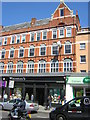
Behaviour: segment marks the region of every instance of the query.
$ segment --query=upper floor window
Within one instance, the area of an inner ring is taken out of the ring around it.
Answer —
[[[39,32],[37,32],[37,41],[41,40],[40,39],[41,33]]]
[[[2,44],[2,38],[0,36],[0,47]]]
[[[34,46],[30,46],[29,52],[29,56],[34,56]]]
[[[46,47],[43,43],[40,47],[40,55],[46,55]]]
[[[21,61],[17,63],[17,73],[23,73],[23,61],[22,63]]]
[[[7,66],[7,73],[13,73],[13,63],[11,62],[9,62]]]
[[[64,28],[60,28],[59,35],[60,38],[64,37]]]
[[[22,43],[25,42],[26,36],[24,33],[22,36]]]
[[[65,59],[64,62],[64,68],[63,66],[64,72],[71,72],[73,69],[73,63],[71,59]]]
[[[58,60],[54,59],[51,61],[51,72],[58,72],[59,68]]]
[[[12,36],[11,39],[11,44],[14,44],[15,42],[15,36]]]
[[[60,9],[60,16],[64,16],[64,9]]]
[[[58,55],[58,47],[57,43],[54,43],[52,46],[52,55]]]
[[[4,40],[4,45],[7,45],[7,37],[5,37]]]
[[[80,43],[80,49],[85,49],[86,45],[85,43]]]
[[[4,50],[3,48],[1,57],[2,59],[5,58],[5,49]]]
[[[14,48],[11,48],[10,51],[10,58],[13,58],[14,56]]]
[[[17,35],[17,39],[16,43],[20,43],[20,35]]]
[[[46,40],[47,38],[47,31],[43,31],[43,40]]]
[[[80,58],[80,63],[86,63],[86,55],[81,55]]]
[[[0,73],[4,73],[4,63],[1,62],[0,65]]]
[[[65,54],[71,54],[72,52],[72,45],[69,41],[65,43]]]
[[[19,57],[23,57],[24,55],[24,48],[22,46],[19,50]]]
[[[28,61],[27,68],[27,73],[34,73],[34,62],[32,61]]]
[[[34,40],[34,32],[30,34],[30,41],[33,42]]]
[[[72,32],[72,28],[71,27],[67,27],[66,32],[66,37],[71,37]]]
[[[87,71],[85,70],[80,70],[81,73],[85,73]]]
[[[52,39],[53,37],[53,39],[57,38],[57,29],[53,29]]]
[[[46,61],[42,60],[40,62],[39,60],[38,71],[40,73],[45,73],[46,71]]]

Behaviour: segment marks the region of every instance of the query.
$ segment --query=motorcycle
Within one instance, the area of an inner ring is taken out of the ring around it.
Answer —
[[[22,120],[20,119],[25,120],[31,120],[31,115],[29,110],[27,113],[27,110],[23,110],[23,112],[19,112],[19,108],[20,108],[18,104],[14,104],[13,107],[13,108],[10,112],[9,117],[10,115],[10,120]]]

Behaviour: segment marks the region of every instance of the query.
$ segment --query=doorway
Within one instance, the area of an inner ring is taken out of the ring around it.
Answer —
[[[29,100],[31,100],[31,96],[33,93],[33,88],[26,88],[25,91],[25,96],[28,92],[29,98]]]
[[[37,88],[36,91],[36,100],[38,101],[39,105],[44,105],[44,88]]]

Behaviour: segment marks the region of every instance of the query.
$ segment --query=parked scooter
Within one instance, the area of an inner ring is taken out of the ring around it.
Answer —
[[[20,103],[16,104],[15,105],[14,103],[13,108],[10,112],[9,117],[10,115],[10,120],[22,120],[20,119],[25,120],[31,120],[31,113],[29,112],[26,111],[28,110],[23,110],[23,112],[20,112],[19,110],[20,106],[19,105]]]

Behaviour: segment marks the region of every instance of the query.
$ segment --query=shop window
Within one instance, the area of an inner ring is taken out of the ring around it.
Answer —
[[[73,63],[71,59],[65,59],[64,62],[64,72],[72,72],[73,68]]]
[[[17,73],[23,73],[23,62],[18,62],[17,65]]]
[[[4,73],[4,63],[0,63],[0,73]]]
[[[13,63],[11,62],[9,62],[7,66],[7,73],[13,73]]]
[[[42,61],[39,61],[38,68],[38,72],[41,73],[45,73],[46,71],[46,62],[44,60],[40,60]]]
[[[41,56],[46,55],[46,46],[44,44],[40,46],[40,55],[43,55]]]
[[[43,31],[43,40],[46,40],[47,38],[47,31]]]
[[[29,57],[32,56],[30,57],[34,56],[34,46],[30,46],[29,53]]]
[[[65,52],[63,53],[67,54],[71,54],[72,52],[72,44],[70,42],[66,42],[65,45]]]
[[[75,97],[79,97],[83,96],[83,88],[73,88],[74,96]]]
[[[52,48],[52,55],[58,55],[58,45],[55,43],[53,43]]]
[[[59,66],[58,61],[54,59],[54,60],[51,61],[51,72],[58,72],[59,68]]]
[[[22,46],[19,50],[19,57],[23,57],[24,55],[24,48]]]
[[[13,58],[14,56],[14,48],[11,48],[10,51],[10,58]]]
[[[53,33],[52,38],[55,39],[57,38],[57,29],[53,29]]]
[[[34,73],[34,62],[33,61],[29,61],[27,65],[27,73]]]
[[[1,58],[4,59],[5,57],[5,49],[3,49],[2,52]]]

